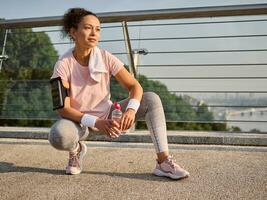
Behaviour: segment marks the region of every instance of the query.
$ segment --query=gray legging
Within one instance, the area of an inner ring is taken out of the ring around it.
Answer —
[[[156,152],[156,153],[168,151],[168,146],[166,130],[166,125],[164,112],[162,104],[160,99],[158,95],[152,92],[145,92],[140,103],[140,106],[136,114],[136,120],[145,118],[146,123],[149,130]],[[49,135],[49,141],[51,145],[57,149],[61,150],[70,151],[74,150],[77,145],[78,141],[86,139],[89,133],[88,128],[82,126],[78,123],[67,119],[60,119],[52,126]],[[125,99],[118,103],[120,103],[123,112],[126,108],[128,104],[129,99]],[[109,115],[109,118],[111,118],[111,112],[115,109],[112,105]]]

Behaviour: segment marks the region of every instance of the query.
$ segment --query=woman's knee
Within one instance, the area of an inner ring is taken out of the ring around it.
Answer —
[[[160,103],[161,105],[161,101],[159,95],[154,92],[144,92],[143,97],[144,101],[149,105],[155,105]]]
[[[70,120],[64,119],[60,119],[51,127],[48,139],[49,139],[50,144],[55,148],[61,150],[68,150],[68,151],[74,148],[79,140],[79,135],[78,133],[81,128],[79,125],[74,122]]]

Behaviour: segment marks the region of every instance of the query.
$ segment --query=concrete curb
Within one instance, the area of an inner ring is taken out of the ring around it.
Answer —
[[[225,145],[229,145],[252,146],[267,146],[267,134],[260,134],[238,133],[234,133],[212,132],[201,132],[179,131],[168,131],[168,142],[171,144],[202,144]],[[7,138],[30,139],[47,139],[50,128],[23,127],[0,127],[0,138]],[[151,143],[152,141],[148,131],[144,130],[145,131],[137,131],[133,133],[129,133],[122,135],[118,138],[111,141],[117,142],[124,142],[147,143]],[[93,134],[88,137],[87,141],[110,141],[105,135]]]
[[[267,146],[267,138],[263,137],[260,134],[259,137],[253,137],[245,136],[245,134],[241,137],[242,136],[236,137],[238,136],[204,136],[200,135],[198,136],[186,135],[186,132],[185,135],[178,135],[168,134],[168,142],[171,144],[203,144],[224,145],[230,145],[251,146]],[[137,142],[150,143],[152,142],[151,138],[149,134],[145,134],[139,133],[140,134],[130,133],[132,134],[124,135],[120,136],[118,139],[114,139],[111,141],[118,142]],[[105,136],[101,135],[94,135],[89,137],[90,142],[91,141],[108,141]]]

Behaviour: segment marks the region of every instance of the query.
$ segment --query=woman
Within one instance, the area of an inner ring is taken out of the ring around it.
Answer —
[[[64,16],[63,21],[63,31],[75,42],[75,47],[63,55],[59,59],[55,65],[52,78],[60,77],[64,86],[69,89],[70,96],[65,98],[65,103],[64,107],[57,110],[59,114],[62,118],[55,123],[51,128],[49,139],[51,145],[57,149],[62,150],[69,151],[69,161],[66,170],[66,174],[79,174],[82,170],[82,160],[87,150],[86,145],[82,142],[88,135],[90,131],[97,131],[103,133],[112,138],[119,137],[122,132],[130,128],[135,121],[143,117],[146,121],[148,127],[156,150],[157,156],[156,166],[153,173],[158,176],[166,176],[175,179],[181,179],[189,176],[188,172],[177,165],[169,154],[166,131],[166,126],[163,108],[159,97],[155,93],[149,92],[144,92],[137,80],[132,77],[124,67],[123,63],[110,53],[97,47],[98,42],[100,38],[100,21],[94,13],[81,8],[74,8],[68,10]],[[111,112],[115,109],[110,100],[110,80],[111,74],[125,88],[129,91],[129,98],[125,99],[120,102],[123,113],[120,124],[111,119]]]

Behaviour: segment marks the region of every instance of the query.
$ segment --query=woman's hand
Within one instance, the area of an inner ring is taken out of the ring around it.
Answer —
[[[136,114],[135,110],[131,109],[127,109],[127,111],[123,113],[120,125],[120,130],[123,131],[128,129],[133,125],[135,118],[135,112]]]
[[[115,138],[119,137],[120,133],[121,135],[120,127],[119,123],[114,120],[109,120],[97,119],[95,125],[95,126],[99,131],[104,133],[110,138]]]

